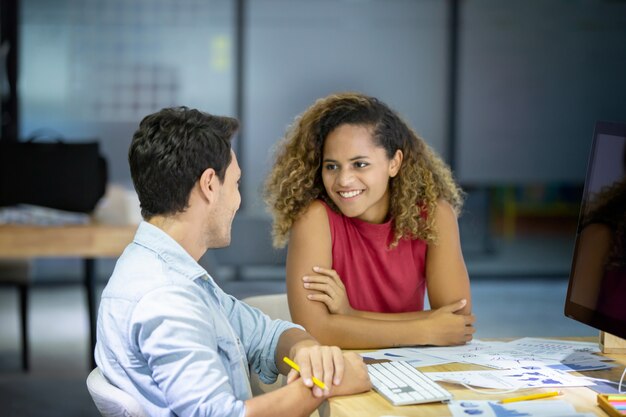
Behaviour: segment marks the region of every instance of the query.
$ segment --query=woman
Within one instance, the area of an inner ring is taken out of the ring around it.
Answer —
[[[287,286],[290,310],[294,322],[301,324],[321,342],[348,348],[372,348],[413,345],[455,345],[470,341],[474,330],[468,277],[461,251],[456,216],[462,204],[461,191],[454,182],[449,169],[419,137],[387,106],[377,99],[356,93],[343,93],[320,99],[298,117],[279,146],[276,161],[266,183],[266,197],[274,216],[274,244],[283,247],[289,239],[287,262]],[[424,295],[427,287],[431,311],[423,311]]]

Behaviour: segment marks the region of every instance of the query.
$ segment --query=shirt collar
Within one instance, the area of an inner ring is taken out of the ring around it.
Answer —
[[[157,254],[173,269],[192,280],[201,277],[205,279],[209,278],[207,271],[177,242],[163,230],[143,220],[139,225],[133,241],[134,243],[154,252]]]

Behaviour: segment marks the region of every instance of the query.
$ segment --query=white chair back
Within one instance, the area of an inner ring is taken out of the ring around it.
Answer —
[[[97,408],[103,417],[149,417],[142,407],[132,396],[113,385],[107,380],[97,366],[88,376],[86,381],[88,390]]]
[[[291,321],[291,318],[286,293],[277,294],[253,296],[242,299],[242,301],[251,306],[258,308],[266,314],[272,319],[279,319],[287,321]]]

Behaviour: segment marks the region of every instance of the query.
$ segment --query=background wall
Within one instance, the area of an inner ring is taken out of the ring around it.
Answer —
[[[622,1],[523,0],[519,1],[472,0],[459,2],[459,41],[456,148],[449,150],[446,135],[451,115],[447,112],[448,78],[449,2],[428,0],[356,1],[255,0],[243,2],[241,33],[236,22],[237,0],[133,0],[67,0],[61,1],[21,0],[20,98],[22,138],[40,129],[52,129],[70,140],[98,137],[109,160],[111,181],[129,184],[126,153],[130,137],[142,116],[166,106],[185,105],[216,113],[242,116],[244,126],[240,140],[244,174],[243,191],[246,210],[263,214],[258,192],[271,160],[271,148],[296,116],[316,99],[334,91],[356,90],[380,97],[398,111],[444,157],[453,152],[457,160],[456,175],[462,183],[482,186],[555,182],[582,183],[594,121],[626,119],[626,4]],[[237,84],[236,34],[243,34],[242,84]]]
[[[21,133],[24,138],[43,128],[47,135],[60,134],[68,140],[98,138],[109,163],[109,175],[112,182],[130,184],[130,175],[126,156],[132,134],[144,116],[165,107],[183,105],[218,114],[234,114],[234,80],[232,44],[234,17],[233,1],[226,1],[78,0],[64,0],[51,2],[44,0],[22,0],[21,5],[21,37],[19,90],[21,105]]]
[[[566,275],[593,127],[596,120],[626,121],[626,2],[618,0],[519,0],[503,2],[492,0],[439,1],[433,0],[132,0],[20,0],[20,137],[60,134],[68,140],[98,138],[109,163],[111,182],[131,188],[126,156],[131,136],[143,116],[167,106],[185,105],[241,118],[243,128],[235,143],[242,167],[243,207],[240,214],[242,224],[260,224],[253,232],[243,226],[247,248],[268,244],[268,218],[260,195],[262,183],[272,161],[272,148],[296,116],[318,98],[335,91],[356,90],[380,97],[396,110],[451,164],[456,176],[469,193],[461,225],[463,245],[472,274],[513,274]],[[516,261],[507,257],[507,244],[519,242],[529,234],[542,240],[555,234],[560,232],[559,255]],[[499,267],[484,266],[486,259],[499,261]],[[239,237],[235,234],[233,252],[239,254]],[[450,20],[457,5],[458,22]],[[38,271],[54,271],[48,263]],[[105,278],[111,266],[101,267]],[[457,38],[458,50],[450,47]]]
[[[460,33],[460,74],[458,147],[455,151],[459,161],[458,176],[462,181],[489,185],[500,183],[577,182],[584,178],[590,142],[595,120],[626,121],[626,21],[626,3],[622,1],[587,1],[535,0],[521,1],[473,0],[463,2]]]

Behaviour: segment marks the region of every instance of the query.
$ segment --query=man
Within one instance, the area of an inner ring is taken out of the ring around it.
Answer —
[[[129,152],[131,175],[140,201],[143,219],[133,241],[122,254],[102,295],[97,328],[96,362],[108,380],[138,400],[150,416],[286,416],[309,415],[326,397],[360,392],[370,389],[366,368],[356,354],[342,354],[337,347],[323,347],[300,327],[288,322],[270,320],[267,316],[224,293],[197,262],[207,249],[227,246],[230,242],[231,223],[240,204],[238,185],[241,173],[229,141],[239,126],[235,119],[215,116],[182,107],[162,110],[144,118],[133,137]],[[288,375],[288,385],[273,392],[252,398],[248,378],[249,368],[265,382],[274,382],[278,372]],[[292,358],[301,368],[300,378],[281,360],[285,356]],[[323,381],[328,389],[323,391],[311,382],[313,376]]]

